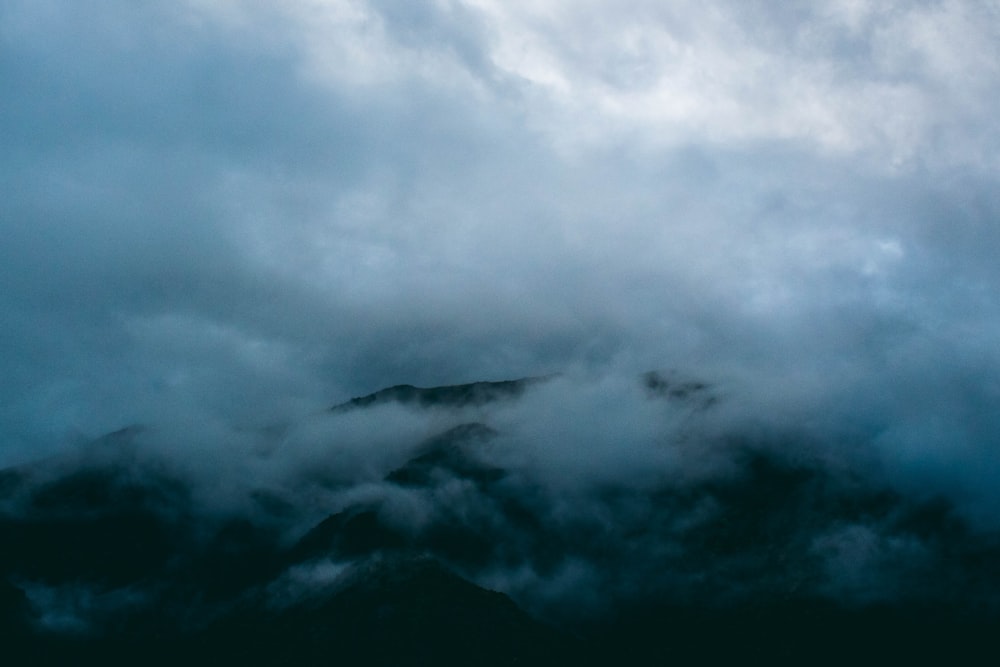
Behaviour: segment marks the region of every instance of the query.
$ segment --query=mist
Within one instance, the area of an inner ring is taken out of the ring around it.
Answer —
[[[81,4],[12,0],[0,6],[0,328],[0,508],[5,527],[51,551],[78,520],[112,540],[123,527],[145,526],[143,547],[122,556],[113,577],[82,555],[78,572],[53,573],[11,555],[0,574],[26,596],[34,625],[67,635],[99,634],[138,608],[191,609],[190,627],[203,627],[245,598],[286,610],[362,579],[370,556],[425,555],[561,627],[576,627],[660,600],[724,607],[796,593],[852,607],[916,604],[996,609],[995,580],[976,554],[993,554],[1000,525],[1000,370],[998,126],[1000,15],[992,2],[670,3],[304,0],[268,7],[255,3],[105,1]],[[225,552],[264,554],[196,606],[182,591]],[[417,389],[529,379],[517,394],[440,403],[407,399]]]

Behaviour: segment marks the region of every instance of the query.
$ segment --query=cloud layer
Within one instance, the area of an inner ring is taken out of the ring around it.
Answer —
[[[6,91],[0,104],[0,167],[6,191],[0,205],[0,353],[5,371],[0,396],[0,462],[30,461],[130,424],[159,424],[175,432],[226,432],[294,421],[337,401],[400,382],[428,385],[568,372],[614,378],[670,366],[725,387],[746,412],[843,443],[866,442],[901,482],[945,488],[988,522],[997,474],[1000,312],[996,305],[999,134],[992,107],[1000,92],[997,3],[967,2],[663,3],[301,0],[272,7],[246,2],[130,3],[110,1],[66,8],[53,2],[7,2],[0,11],[0,71]]]
[[[61,650],[128,661],[138,650],[205,659],[205,651],[246,652],[253,664],[265,664],[273,651],[309,654],[318,641],[341,653],[371,655],[372,647],[351,628],[427,648],[438,631],[445,646],[461,646],[462,626],[493,637],[490,609],[524,615],[499,590],[534,617],[573,635],[563,650],[680,652],[774,651],[775,634],[800,633],[781,659],[815,654],[815,643],[848,636],[838,651],[872,650],[854,633],[870,625],[876,651],[972,651],[962,637],[983,642],[1000,614],[1000,531],[934,486],[917,487],[879,457],[871,441],[852,441],[828,428],[778,421],[719,387],[671,371],[635,377],[566,375],[527,382],[428,389],[397,387],[268,431],[236,431],[201,422],[118,432],[46,461],[0,472],[0,537],[9,548],[0,553],[0,618],[14,639],[49,646],[49,662],[58,663]],[[417,636],[385,620],[411,605],[422,622]],[[727,648],[702,646],[710,635]]]

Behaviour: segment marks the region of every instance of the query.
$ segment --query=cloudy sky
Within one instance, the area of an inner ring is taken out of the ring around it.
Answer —
[[[755,412],[875,441],[901,466],[957,472],[950,483],[986,492],[1000,471],[1000,306],[994,292],[1000,283],[1000,120],[1000,3],[995,0],[695,0],[531,0],[182,0],[1,0],[0,5],[0,464],[29,460],[130,424],[169,421],[178,415],[248,428],[289,419],[391,384],[434,385],[565,372],[587,375],[674,368],[746,397]]]

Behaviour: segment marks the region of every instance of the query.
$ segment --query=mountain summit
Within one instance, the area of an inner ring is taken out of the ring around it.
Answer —
[[[0,472],[0,629],[12,665],[124,664],[363,665],[700,664],[736,660],[767,665],[849,660],[863,652],[874,659],[945,659],[987,646],[1000,624],[1000,533],[972,524],[947,497],[909,492],[860,458],[831,454],[830,443],[813,443],[807,435],[736,421],[714,387],[670,372],[594,384],[558,377],[427,388],[396,385],[312,416],[285,433],[234,433],[205,453],[166,440],[153,428],[107,436],[71,455]],[[420,409],[386,410],[398,404]]]
[[[529,387],[549,379],[552,376],[543,376],[501,381],[485,381],[456,385],[452,385],[424,388],[406,384],[392,386],[361,397],[356,397],[330,408],[331,412],[340,413],[359,408],[376,406],[391,403],[424,407],[473,407],[495,402],[514,399],[522,396]]]

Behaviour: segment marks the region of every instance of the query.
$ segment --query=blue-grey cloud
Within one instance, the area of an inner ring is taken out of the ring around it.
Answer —
[[[670,6],[638,1],[620,4],[418,2],[295,2],[276,9],[237,3],[6,3],[2,11],[2,51],[0,253],[1,461],[20,462],[131,423],[202,422],[247,428],[293,420],[338,400],[402,381],[426,385],[572,371],[633,373],[668,366],[739,388],[746,413],[873,445],[888,466],[918,486],[930,480],[980,504],[1000,466],[994,406],[998,390],[997,227],[996,149],[1000,138],[991,109],[1000,85],[992,8],[974,3],[682,3]]]

